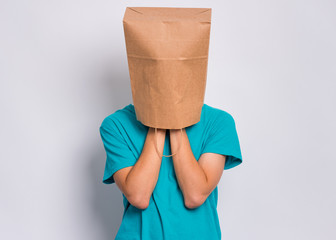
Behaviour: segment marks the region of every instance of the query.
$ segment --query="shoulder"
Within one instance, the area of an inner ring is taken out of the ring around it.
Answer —
[[[130,121],[132,118],[134,113],[134,109],[132,104],[130,104],[126,106],[120,109],[119,109],[105,117],[102,121],[100,125],[100,128],[103,129],[110,129],[110,130],[118,128],[117,127],[117,122],[121,122]]]
[[[234,124],[235,121],[233,115],[226,111],[206,104],[204,104],[203,108],[204,114],[208,120],[214,122],[212,123],[221,124],[230,124],[228,123]]]

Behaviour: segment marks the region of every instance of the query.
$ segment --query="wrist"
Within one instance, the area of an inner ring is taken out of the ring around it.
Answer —
[[[170,136],[175,138],[179,138],[181,134],[181,129],[169,129]],[[182,127],[182,135],[184,130]]]
[[[155,134],[155,130],[157,135],[157,137],[162,138],[164,138],[166,134],[166,129],[156,128],[156,129],[152,127],[149,128],[150,133],[154,136]]]

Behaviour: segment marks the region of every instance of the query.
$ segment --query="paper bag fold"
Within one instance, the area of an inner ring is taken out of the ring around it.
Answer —
[[[176,129],[184,128],[199,122],[205,94],[207,73],[211,16],[211,8],[182,8],[160,7],[127,7],[123,19],[123,23],[133,101],[137,119],[145,125],[153,128]]]

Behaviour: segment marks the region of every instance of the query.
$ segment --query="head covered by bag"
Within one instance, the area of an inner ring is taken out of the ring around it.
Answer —
[[[181,129],[192,125],[200,121],[201,112],[204,101],[207,73],[211,17],[211,8],[183,8],[161,7],[127,7],[123,19],[123,23],[133,101],[137,119],[144,125],[155,128],[172,129]]]

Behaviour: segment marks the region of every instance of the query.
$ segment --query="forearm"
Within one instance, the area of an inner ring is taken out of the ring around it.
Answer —
[[[200,166],[195,158],[191,149],[189,140],[185,130],[184,128],[181,140],[181,130],[170,130],[170,140],[172,153],[178,152],[173,157],[173,162],[176,176],[180,187],[183,193],[184,201],[187,206],[197,205],[197,203],[203,202],[205,197],[207,194],[208,185],[206,176],[201,166]],[[179,144],[180,146],[178,151]]]
[[[141,154],[139,158],[136,163],[128,174],[125,182],[126,183],[127,194],[129,198],[137,199],[134,201],[149,201],[151,195],[156,185],[158,179],[161,163],[161,159],[158,155],[155,149],[155,134],[153,128],[149,128],[144,146]],[[157,146],[160,153],[162,154],[164,145],[166,130],[162,129],[157,129]]]

